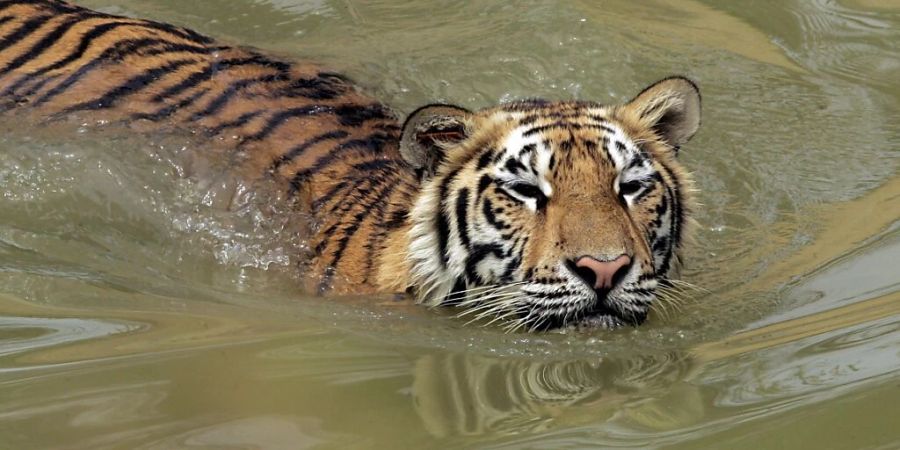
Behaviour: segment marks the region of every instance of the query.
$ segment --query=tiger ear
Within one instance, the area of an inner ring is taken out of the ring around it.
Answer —
[[[632,100],[623,106],[623,110],[641,125],[651,129],[667,144],[677,151],[684,143],[688,142],[698,129],[701,121],[701,98],[699,90],[696,84],[687,78],[675,76],[660,81],[646,88]]]
[[[471,113],[466,109],[450,105],[435,104],[422,107],[410,114],[403,125],[400,143],[400,153],[404,160],[420,173],[427,177],[433,175],[444,156],[445,149],[449,146],[464,140],[467,136],[466,119]]]

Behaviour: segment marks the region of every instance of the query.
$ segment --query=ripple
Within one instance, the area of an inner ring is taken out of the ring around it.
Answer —
[[[4,356],[93,339],[134,331],[141,328],[140,324],[77,318],[41,318],[0,316],[0,332],[5,339],[0,340],[0,356]],[[0,373],[18,370],[14,368],[0,368]]]

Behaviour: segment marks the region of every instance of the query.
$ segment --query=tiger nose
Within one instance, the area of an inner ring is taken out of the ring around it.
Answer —
[[[581,256],[575,263],[576,269],[576,273],[589,284],[593,285],[594,289],[612,289],[625,275],[630,267],[632,260],[627,254],[622,254],[610,261],[601,261],[589,256]]]

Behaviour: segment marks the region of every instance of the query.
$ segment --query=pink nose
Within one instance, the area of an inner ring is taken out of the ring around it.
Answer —
[[[589,256],[581,256],[575,263],[580,276],[590,283],[592,280],[594,289],[610,289],[624,276],[631,264],[632,260],[628,255],[623,254],[610,261],[601,261]]]

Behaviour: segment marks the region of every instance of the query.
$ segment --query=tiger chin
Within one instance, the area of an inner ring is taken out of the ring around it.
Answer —
[[[696,84],[683,77],[671,77],[654,84],[624,105],[606,106],[594,102],[526,100],[472,112],[456,106],[430,105],[411,113],[403,128],[400,149],[406,161],[418,171],[422,186],[410,213],[410,225],[382,263],[382,280],[391,287],[392,272],[406,275],[398,286],[409,286],[419,302],[429,305],[452,305],[466,309],[460,315],[488,322],[500,322],[509,330],[539,330],[571,326],[610,329],[644,322],[659,288],[678,271],[681,247],[691,208],[692,180],[676,158],[680,147],[694,135],[700,125],[700,97]]]
[[[206,142],[208,159],[222,161],[229,172],[247,182],[273,181],[285,194],[298,222],[312,221],[307,241],[311,254],[302,265],[303,279],[311,292],[330,295],[407,292],[424,305],[452,305],[461,308],[460,316],[501,324],[510,330],[539,330],[570,326],[612,328],[643,323],[661,289],[676,274],[691,208],[692,181],[677,159],[679,148],[693,136],[700,124],[700,96],[696,85],[684,77],[670,77],[650,86],[625,105],[606,105],[584,101],[523,100],[474,112],[452,105],[429,105],[412,112],[402,124],[390,109],[361,91],[348,78],[308,62],[288,62],[255,50],[227,44],[176,25],[99,13],[59,0],[0,1],[0,114],[34,119],[35,126],[60,122],[120,124],[145,132],[186,132]]]

